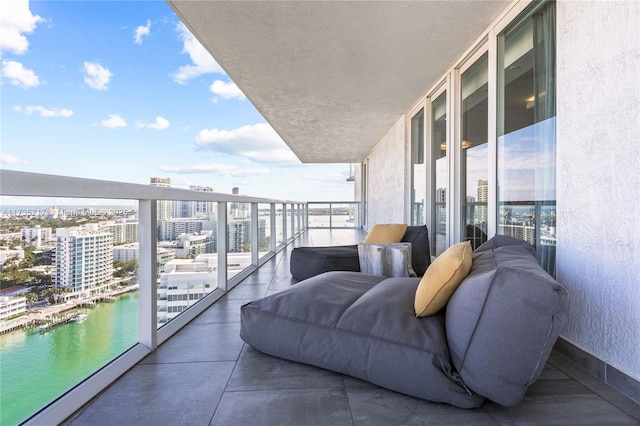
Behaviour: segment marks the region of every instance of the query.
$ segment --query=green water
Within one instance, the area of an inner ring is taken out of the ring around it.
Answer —
[[[138,292],[120,296],[114,303],[102,303],[91,309],[83,310],[89,317],[82,322],[59,325],[42,334],[35,330],[13,332],[0,336],[0,425],[5,426],[17,424],[77,384],[114,358],[138,342]]]

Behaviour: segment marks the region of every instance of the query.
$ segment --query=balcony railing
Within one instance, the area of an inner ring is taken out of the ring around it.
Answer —
[[[53,424],[63,421],[126,371],[156,349],[162,343],[278,252],[307,228],[308,203],[301,201],[279,200],[143,185],[11,171],[0,169],[0,196],[21,197],[46,197],[45,203],[54,199],[131,200],[138,202],[138,238],[139,248],[138,261],[137,328],[137,336],[128,348],[92,371],[78,383],[72,383],[69,389],[30,417],[29,422],[35,424]],[[197,201],[215,204],[215,243],[215,257],[206,261],[213,263],[211,284],[198,290],[198,299],[187,297],[187,309],[167,305],[167,291],[158,278],[158,225],[159,205],[168,201]],[[229,231],[235,208],[243,212],[236,225],[240,228],[237,235],[230,236]],[[340,209],[347,208],[349,215],[357,217],[357,206],[340,202]],[[180,311],[178,315],[169,320],[160,318],[166,316],[169,310]],[[96,292],[89,289],[81,296],[89,302]],[[328,203],[331,212],[335,203]],[[330,218],[329,227],[335,221]]]
[[[360,228],[360,202],[322,201],[324,202],[307,202],[308,209],[307,216],[307,224],[309,228]]]

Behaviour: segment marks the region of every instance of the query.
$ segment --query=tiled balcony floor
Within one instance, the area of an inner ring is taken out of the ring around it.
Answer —
[[[522,403],[516,407],[505,408],[488,401],[478,409],[466,410],[414,398],[383,389],[359,380],[314,367],[290,362],[262,354],[245,344],[239,337],[241,305],[287,287],[296,282],[289,273],[290,245],[259,269],[123,376],[65,424],[72,425],[240,425],[310,426],[315,425],[567,425],[640,425],[640,407],[606,385],[559,353],[554,351],[539,381],[530,388]],[[352,244],[362,240],[364,233],[352,230],[310,230],[295,242],[292,246]]]

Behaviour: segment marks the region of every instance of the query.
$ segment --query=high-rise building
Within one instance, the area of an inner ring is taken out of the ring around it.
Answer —
[[[56,286],[69,288],[72,292],[87,290],[102,286],[111,281],[113,272],[113,236],[109,232],[100,230],[97,224],[90,224],[82,227],[66,228],[58,228],[56,232],[55,273],[54,282]]]
[[[119,221],[117,222],[108,222],[100,224],[100,228],[103,230],[111,233],[113,237],[113,244],[133,243],[138,241],[138,222],[133,222]]]
[[[172,201],[168,200],[161,200],[157,202],[157,221],[169,219],[172,217]],[[150,177],[150,185],[160,187],[170,187],[170,178]]]
[[[477,188],[477,200],[479,204],[477,211],[477,219],[478,223],[482,224],[486,224],[488,220],[488,212],[487,208],[488,198],[488,180],[479,180]]]
[[[173,204],[173,217],[176,218],[198,217],[214,213],[216,212],[216,202],[202,201],[185,200],[183,201],[175,201]],[[201,192],[214,192],[214,188],[209,187],[190,185],[189,190]]]

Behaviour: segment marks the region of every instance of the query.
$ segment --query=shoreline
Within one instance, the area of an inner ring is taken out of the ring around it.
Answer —
[[[84,307],[93,307],[96,303],[105,302],[113,302],[115,298],[124,294],[135,291],[139,289],[139,284],[132,285],[113,290],[90,297],[79,299],[69,300],[63,303],[58,304],[41,308],[28,310],[25,315],[16,319],[0,323],[0,335],[27,328],[39,325],[44,325],[51,327],[68,321],[68,314],[62,318],[57,317],[63,313],[74,309],[78,309]]]

